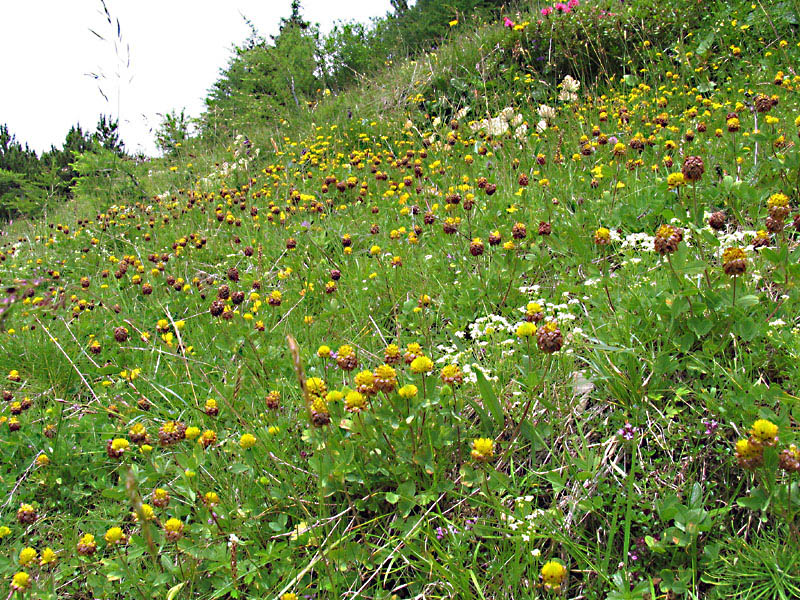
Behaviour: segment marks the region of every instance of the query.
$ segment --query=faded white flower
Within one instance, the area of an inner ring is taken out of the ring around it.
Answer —
[[[566,75],[561,84],[562,89],[563,89],[570,93],[575,93],[579,90],[581,83],[570,75]]]
[[[570,92],[564,89],[562,89],[559,94],[558,99],[563,102],[575,102],[579,99],[576,93]]]
[[[509,128],[507,120],[500,117],[496,117],[487,121],[486,130],[490,135],[494,136],[498,136],[503,134],[507,132]]]
[[[538,107],[537,111],[538,115],[543,119],[549,124],[556,118],[557,113],[555,108],[543,104]]]
[[[514,109],[511,107],[507,107],[500,111],[500,112],[498,116],[503,119],[507,121],[511,120],[514,114]]]

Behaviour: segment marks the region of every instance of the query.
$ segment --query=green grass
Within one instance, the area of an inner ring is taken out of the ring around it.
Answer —
[[[791,598],[797,593],[796,551],[781,544],[796,539],[800,489],[781,452],[798,439],[797,208],[799,179],[797,47],[788,17],[767,27],[756,10],[719,4],[683,39],[623,45],[637,71],[582,80],[575,99],[558,100],[561,88],[543,84],[525,61],[497,77],[525,33],[490,24],[458,34],[437,54],[390,68],[378,82],[328,100],[279,128],[218,146],[197,140],[170,158],[108,173],[100,156],[88,157],[77,200],[36,222],[17,222],[7,233],[0,273],[5,295],[0,373],[19,372],[19,382],[9,378],[1,432],[2,574],[29,573],[29,596],[45,598],[275,598],[287,593],[318,598],[600,598],[687,597]],[[754,447],[752,469],[738,465],[734,445],[758,418],[776,424],[778,442]],[[700,181],[672,188],[667,181],[689,155],[703,157]],[[664,224],[683,230],[672,253],[654,252],[654,236]],[[472,126],[509,106],[509,131],[491,135]],[[746,271],[735,278],[725,272],[723,253],[729,247],[745,248]],[[775,210],[764,249],[753,248],[779,192],[788,198],[790,215]],[[318,348],[351,346],[359,364],[349,372]],[[21,549],[55,550],[55,564],[19,566]],[[503,79],[476,95],[450,96],[451,72],[467,76],[466,89]],[[430,373],[418,373],[402,356],[410,343],[435,363]],[[567,569],[559,590],[545,587],[539,573],[550,560]],[[368,375],[389,361],[397,377],[372,394]],[[168,421],[181,421],[189,439],[162,445]],[[484,75],[456,57],[466,48],[489,61]],[[473,456],[476,438],[493,439],[493,456]],[[30,503],[39,517],[33,524],[19,522],[17,510]],[[779,100],[766,114],[753,110],[758,94]],[[537,132],[541,103],[555,108],[547,128]],[[121,527],[126,539],[117,546],[103,539],[110,527]],[[78,542],[87,533],[95,537],[96,552],[80,554]],[[178,540],[168,538],[166,522],[174,517],[184,526]],[[587,27],[579,9],[557,27]],[[106,448],[113,438],[131,441],[119,457]],[[366,410],[350,412],[359,389],[367,395]],[[707,225],[716,210],[727,215],[721,231]],[[157,487],[169,493],[167,506],[153,505]],[[737,112],[741,130],[729,133],[729,112]],[[143,519],[142,502],[153,506],[153,520]],[[389,344],[397,344],[401,361],[392,362]]]

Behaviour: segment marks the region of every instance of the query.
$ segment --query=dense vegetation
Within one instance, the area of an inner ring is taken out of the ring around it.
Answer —
[[[6,220],[15,216],[36,216],[49,205],[71,199],[73,182],[79,174],[73,163],[79,156],[88,152],[107,153],[119,158],[125,156],[124,145],[119,136],[117,122],[102,114],[95,133],[84,132],[80,125],[72,126],[61,149],[55,147],[39,156],[25,144],[17,140],[6,125],[0,125],[0,219]]]
[[[795,598],[800,596],[798,401],[800,234],[800,91],[798,17],[793,3],[706,2],[702,13],[689,0],[666,4],[590,1],[522,6],[484,21],[450,18],[445,39],[424,51],[313,99],[273,82],[284,96],[258,99],[279,117],[258,120],[255,98],[235,119],[188,137],[177,114],[162,132],[168,155],[141,165],[107,149],[82,152],[75,162],[74,199],[39,218],[6,229],[0,257],[3,389],[0,536],[0,566],[13,594],[42,598],[609,598]],[[239,53],[220,81],[250,61],[267,83],[280,72],[268,61],[280,38]],[[298,6],[281,31],[306,36]]]
[[[235,48],[234,55],[213,87],[207,101],[207,110],[200,123],[204,136],[226,134],[244,127],[250,129],[270,123],[278,123],[305,111],[322,97],[355,86],[367,77],[381,74],[387,65],[442,43],[443,38],[459,17],[469,15],[474,24],[484,17],[497,16],[504,3],[496,0],[454,0],[445,4],[434,0],[419,0],[410,7],[405,0],[393,2],[393,12],[368,24],[357,22],[340,22],[324,37],[318,27],[303,19],[299,0],[292,0],[290,17],[281,21],[278,35],[265,39],[250,21],[251,35],[243,44]]]

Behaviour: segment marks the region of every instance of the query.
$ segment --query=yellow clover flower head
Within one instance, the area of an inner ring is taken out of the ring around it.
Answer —
[[[241,436],[239,443],[240,447],[245,450],[251,449],[256,445],[257,439],[252,434],[246,433]]]
[[[418,391],[417,386],[411,384],[408,384],[401,387],[398,391],[399,396],[404,399],[409,399],[413,398],[417,395]]]
[[[545,563],[541,570],[541,576],[544,587],[554,591],[558,591],[566,578],[567,570],[561,563],[552,560]]]
[[[428,373],[432,371],[434,367],[433,361],[429,358],[425,356],[417,356],[411,363],[411,369],[413,373],[418,374],[423,374]]]
[[[104,535],[104,538],[107,543],[111,545],[117,544],[123,540],[125,536],[121,528],[119,527],[110,527]]]
[[[52,548],[48,547],[42,551],[40,562],[40,565],[44,567],[45,566],[55,563],[57,556],[55,552]]]
[[[524,322],[519,325],[516,330],[515,335],[520,338],[528,338],[533,337],[536,333],[537,327],[534,323],[530,322]]]
[[[751,441],[755,443],[771,446],[776,444],[778,439],[778,426],[774,424],[770,421],[765,419],[758,419],[753,424],[750,430]]]
[[[490,459],[494,456],[494,441],[489,438],[478,438],[473,440],[471,455],[473,459],[479,462],[484,462]]]
[[[27,589],[30,585],[30,576],[26,572],[20,571],[14,575],[12,579],[11,588],[15,591],[21,592]]]
[[[19,558],[19,564],[24,567],[36,560],[37,556],[37,551],[33,548],[27,547],[20,551]]]

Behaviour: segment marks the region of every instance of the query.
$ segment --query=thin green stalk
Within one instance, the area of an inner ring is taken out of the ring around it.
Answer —
[[[626,481],[626,509],[624,529],[623,552],[623,559],[626,570],[628,565],[631,531],[631,526],[633,515],[633,500],[634,494],[633,483],[635,475],[636,466],[636,448],[634,444],[631,444],[631,460],[629,472]]]

